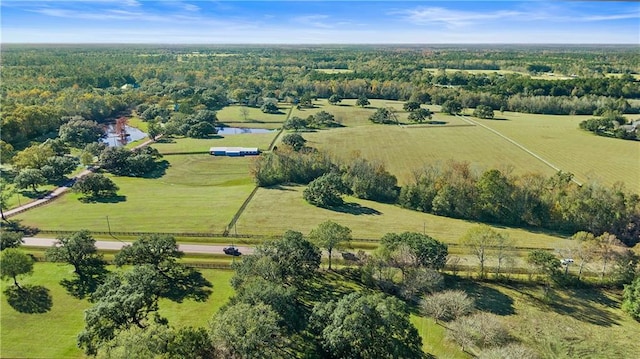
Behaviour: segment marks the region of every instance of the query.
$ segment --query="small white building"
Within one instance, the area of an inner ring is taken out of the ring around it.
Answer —
[[[260,153],[258,148],[234,147],[211,147],[209,151],[211,155],[218,156],[230,156],[235,157],[251,155],[257,155]]]

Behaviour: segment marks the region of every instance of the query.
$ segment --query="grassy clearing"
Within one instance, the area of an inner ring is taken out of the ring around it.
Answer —
[[[280,189],[270,188],[260,188],[237,223],[238,234],[281,234],[289,228],[307,234],[321,222],[331,220],[351,228],[354,238],[364,238],[379,239],[384,233],[410,231],[425,232],[437,239],[449,243],[457,243],[462,235],[470,228],[478,224],[476,222],[454,219],[403,209],[397,206],[348,197],[346,201],[352,203],[341,212],[316,207],[307,203],[302,197],[303,186],[287,186]],[[529,231],[522,229],[502,227],[494,227],[497,231],[506,233],[515,241],[517,246],[543,248],[555,248],[567,242],[563,237]],[[287,220],[274,221],[274,216]]]
[[[272,133],[256,134],[238,134],[222,136],[216,136],[215,138],[205,139],[184,138],[168,139],[164,139],[151,145],[155,148],[162,154],[171,153],[207,152],[208,152],[210,147],[257,147],[261,150],[267,150],[272,140],[276,136],[277,132],[273,131]]]
[[[578,128],[580,122],[593,116],[560,116],[538,115],[507,112],[503,114],[497,114],[497,117],[507,119],[502,121],[474,119],[512,139],[565,171],[573,173],[580,182],[593,181],[610,186],[618,181],[624,182],[627,187],[640,194],[640,143],[636,142],[598,136]]]
[[[170,164],[164,176],[154,179],[119,177],[111,177],[120,188],[119,197],[110,201],[91,203],[79,202],[77,194],[70,193],[47,205],[23,213],[15,217],[25,224],[49,230],[78,230],[83,228],[95,231],[108,231],[107,217],[112,231],[199,232],[221,233],[254,187],[253,182],[249,175],[250,158],[213,157],[207,154],[201,155],[166,156]]]
[[[284,103],[279,103],[278,106],[281,113],[277,114],[267,114],[262,112],[259,108],[235,105],[225,107],[217,112],[218,121],[230,126],[244,127],[261,128],[273,129],[281,127],[292,104]],[[243,109],[247,109],[247,119],[244,118]]]
[[[81,351],[76,346],[76,336],[84,327],[83,311],[91,305],[86,301],[77,299],[67,294],[65,290],[59,283],[61,279],[70,277],[73,269],[69,266],[50,263],[37,263],[34,270],[34,275],[23,279],[22,284],[42,285],[48,289],[54,303],[50,311],[42,314],[26,314],[17,312],[7,304],[4,294],[0,294],[0,335],[2,339],[0,347],[0,358],[79,358],[84,357]],[[178,326],[203,326],[220,307],[226,302],[233,292],[229,282],[232,272],[216,270],[200,270],[213,285],[213,292],[207,302],[201,303],[187,300],[181,304],[164,301],[160,303],[160,313],[168,318],[171,325]],[[2,290],[11,283],[2,280]]]

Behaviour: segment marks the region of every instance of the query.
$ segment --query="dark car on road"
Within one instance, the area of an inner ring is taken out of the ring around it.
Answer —
[[[241,252],[235,246],[231,246],[229,247],[225,247],[223,250],[225,254],[235,256],[240,256],[241,254]]]

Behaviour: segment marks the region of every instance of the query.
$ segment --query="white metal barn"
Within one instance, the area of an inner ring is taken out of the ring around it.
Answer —
[[[250,155],[259,155],[259,148],[233,147],[211,147],[209,151],[211,155],[218,156],[227,156],[236,157]]]

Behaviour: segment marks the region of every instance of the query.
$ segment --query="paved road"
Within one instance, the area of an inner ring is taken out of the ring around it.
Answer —
[[[223,249],[228,246],[220,245],[186,244],[179,244],[179,249],[185,253],[208,254],[224,254]],[[52,247],[57,240],[52,238],[47,238],[25,237],[23,246],[34,247]],[[117,241],[106,241],[98,240],[96,243],[96,247],[101,250],[120,250],[123,246],[132,244],[131,242]],[[237,247],[242,254],[249,254],[253,253],[254,247],[238,246]]]

